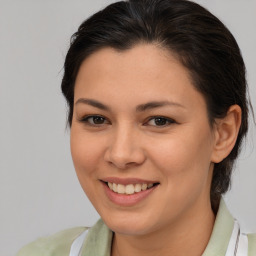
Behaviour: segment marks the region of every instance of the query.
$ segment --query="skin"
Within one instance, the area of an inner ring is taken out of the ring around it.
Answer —
[[[210,195],[210,187],[214,163],[218,162],[228,155],[234,145],[239,128],[241,112],[239,106],[233,106],[228,113],[226,119],[217,120],[213,128],[209,124],[205,99],[194,87],[188,72],[172,54],[154,45],[145,45],[141,44],[122,52],[109,48],[102,49],[94,53],[83,62],[76,79],[74,95],[74,110],[71,131],[71,151],[74,164],[80,184],[88,197],[108,227],[115,232],[112,247],[112,256],[142,255],[201,255],[209,241],[215,218],[211,208]],[[135,205],[129,207],[117,205],[110,201],[106,194],[101,181],[108,177],[135,178],[157,181],[160,183],[149,196]],[[168,102],[172,104],[152,108],[148,108],[143,111],[136,111],[136,106],[155,101]],[[103,110],[87,101],[80,99],[90,99],[107,106],[108,110]],[[95,124],[95,118],[84,119],[89,115],[99,115],[103,117],[99,124]],[[163,117],[164,125],[159,125],[154,117]]]

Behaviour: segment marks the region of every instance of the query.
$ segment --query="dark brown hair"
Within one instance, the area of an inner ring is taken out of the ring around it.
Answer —
[[[72,123],[74,96],[74,85],[79,68],[84,59],[96,51],[104,47],[111,47],[118,50],[124,51],[131,48],[139,43],[155,43],[175,54],[183,65],[189,70],[194,87],[205,97],[208,110],[209,121],[212,126],[215,119],[224,117],[231,105],[238,104],[242,110],[242,122],[236,143],[231,153],[222,162],[215,164],[211,189],[211,198],[212,206],[215,211],[221,195],[229,189],[232,169],[234,162],[238,155],[242,141],[247,132],[248,126],[248,112],[247,85],[245,75],[245,65],[236,41],[230,32],[221,21],[204,8],[193,2],[185,0],[131,0],[113,3],[83,22],[71,39],[71,44],[66,57],[64,68],[64,74],[61,86],[69,107],[68,120],[71,127]]]

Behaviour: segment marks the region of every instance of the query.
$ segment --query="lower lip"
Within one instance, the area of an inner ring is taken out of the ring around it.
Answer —
[[[133,206],[137,204],[148,197],[155,189],[158,186],[154,186],[150,188],[140,192],[136,192],[136,193],[130,195],[124,194],[119,194],[111,190],[106,183],[102,182],[106,194],[110,200],[111,201],[116,204],[122,206]]]

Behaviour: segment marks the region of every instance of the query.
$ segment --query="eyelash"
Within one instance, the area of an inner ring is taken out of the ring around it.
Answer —
[[[90,118],[101,118],[105,120],[107,120],[106,118],[100,115],[89,115],[84,117],[80,120],[79,121],[81,122],[94,127],[98,127],[102,125],[103,124],[93,124],[88,121]]]
[[[159,128],[168,126],[172,124],[176,123],[174,119],[173,121],[173,119],[161,116],[152,116],[154,117],[150,117],[147,121],[147,123],[148,123],[153,120],[154,120],[154,118],[156,123],[156,119],[161,119],[159,120],[164,121],[168,124],[160,125],[161,126],[156,125],[152,125],[152,126],[159,127]]]
[[[153,116],[149,118],[148,118],[146,122],[147,123],[155,119],[160,119],[160,120],[165,122],[168,124],[160,125],[151,125],[145,124],[148,126],[152,126],[160,128],[166,127],[172,124],[175,124],[176,122],[176,121],[170,118],[169,118],[162,116]],[[89,122],[89,119],[100,118],[102,118],[105,122],[106,120],[108,125],[108,123],[109,123],[106,118],[100,115],[88,115],[79,120],[81,122],[86,124],[87,125],[94,127],[100,127],[106,123],[98,124],[93,124]]]

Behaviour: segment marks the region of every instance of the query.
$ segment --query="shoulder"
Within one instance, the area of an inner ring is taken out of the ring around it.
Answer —
[[[68,229],[47,237],[40,238],[33,242],[27,245],[20,250],[16,256],[64,256],[69,255],[70,247],[73,241],[83,232],[89,228],[81,227],[76,227],[74,228]]]
[[[252,234],[247,234],[248,240],[248,256],[256,256],[256,233]]]

